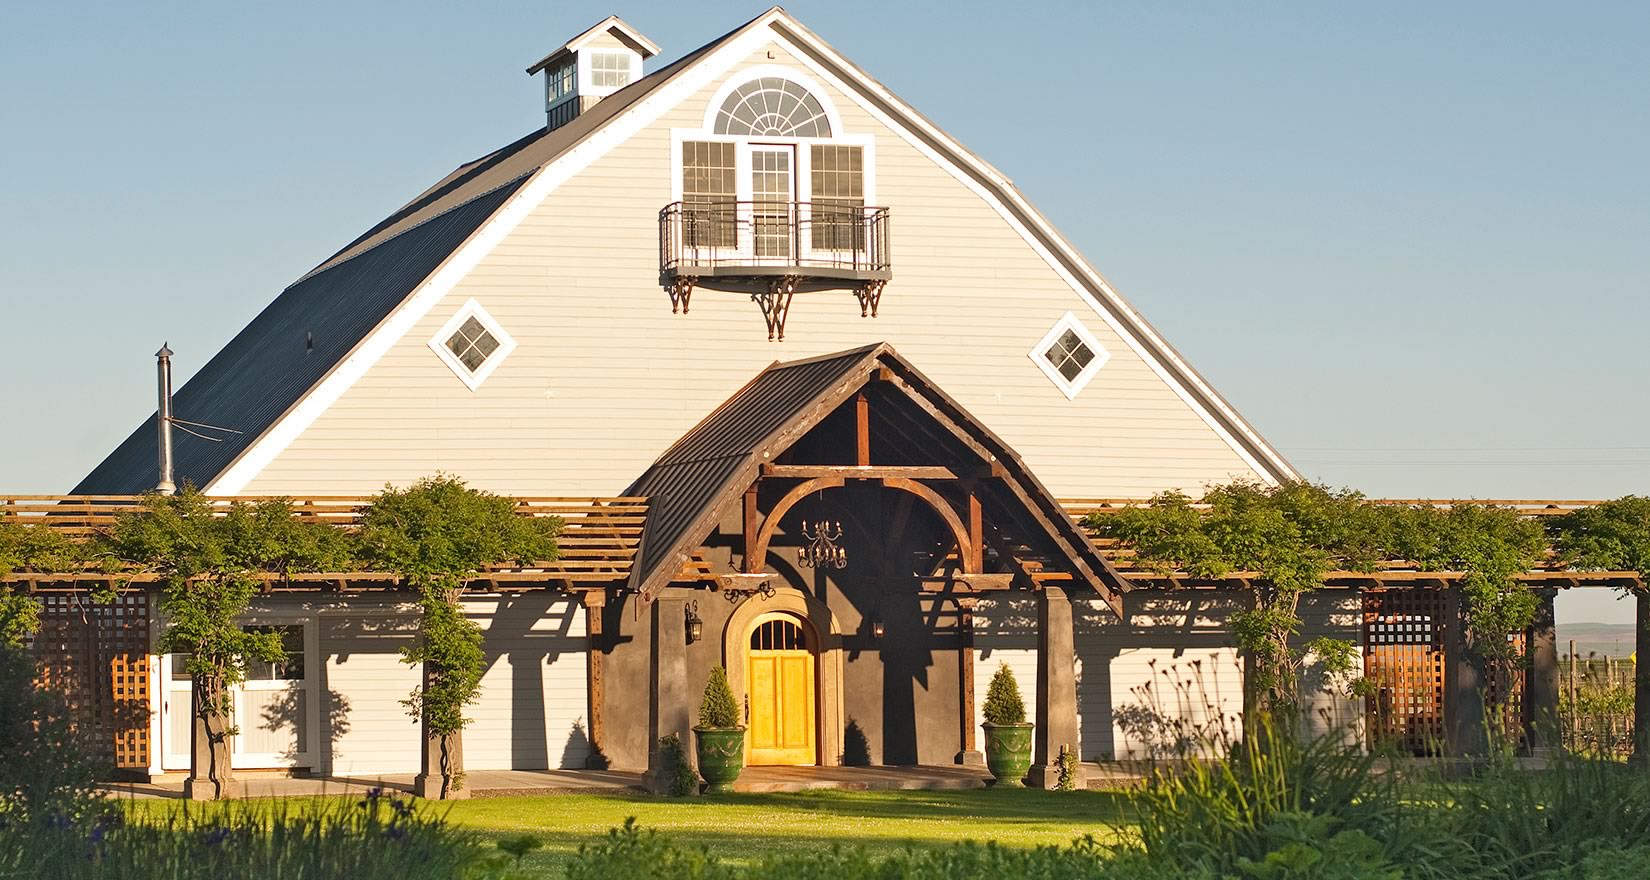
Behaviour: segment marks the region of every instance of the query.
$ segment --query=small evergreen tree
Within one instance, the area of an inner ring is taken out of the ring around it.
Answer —
[[[739,709],[737,700],[728,681],[725,670],[721,665],[712,668],[704,693],[699,714],[699,723],[701,727],[713,729],[731,729],[739,726]]]
[[[995,725],[1012,725],[1026,723],[1026,710],[1014,674],[1006,664],[1000,664],[990,683],[983,710],[986,722]]]

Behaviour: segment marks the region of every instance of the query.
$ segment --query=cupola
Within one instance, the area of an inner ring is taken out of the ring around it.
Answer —
[[[610,16],[572,39],[526,70],[528,74],[544,73],[547,128],[554,129],[565,124],[597,102],[641,78],[644,60],[658,54],[660,47],[616,16]]]

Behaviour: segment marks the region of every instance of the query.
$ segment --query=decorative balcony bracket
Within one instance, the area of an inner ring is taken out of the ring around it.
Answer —
[[[768,327],[768,340],[784,341],[785,324],[792,301],[801,277],[796,275],[783,275],[770,282],[766,290],[752,293],[750,298],[759,305]]]
[[[862,317],[876,317],[883,290],[887,282],[883,280],[869,281],[857,288],[855,292],[862,309]]]
[[[673,314],[687,314],[691,297],[697,280],[696,276],[682,275],[669,280],[665,286],[666,291],[671,299]]]

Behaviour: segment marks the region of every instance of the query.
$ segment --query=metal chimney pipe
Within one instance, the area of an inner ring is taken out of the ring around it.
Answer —
[[[163,347],[156,353],[157,361],[158,405],[157,415],[159,479],[155,490],[164,495],[175,494],[176,488],[173,478],[171,357],[173,353],[164,342]]]

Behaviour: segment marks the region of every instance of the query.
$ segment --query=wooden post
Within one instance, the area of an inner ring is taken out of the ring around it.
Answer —
[[[1559,677],[1554,610],[1555,590],[1539,590],[1537,612],[1531,628],[1528,648],[1531,662],[1527,672],[1525,696],[1529,706],[1527,736],[1532,756],[1554,756],[1562,747],[1559,708]]]
[[[1650,587],[1641,587],[1636,593],[1636,621],[1634,689],[1634,739],[1633,762],[1640,767],[1650,766]]]
[[[959,614],[959,700],[961,724],[961,749],[955,759],[955,763],[966,766],[985,766],[984,753],[977,748],[976,732],[975,691],[974,610],[977,603],[977,597],[966,596],[958,598]]]
[[[590,769],[607,769],[608,763],[605,753],[605,645],[603,619],[606,600],[605,592],[589,591],[582,594],[581,599],[586,612],[587,646],[587,734],[590,741],[590,752],[585,765]]]
[[[983,510],[978,494],[971,489],[968,494],[967,515],[967,526],[970,544],[968,551],[969,557],[965,562],[965,571],[972,573],[983,573],[984,544],[983,533]]]
[[[743,555],[743,569],[745,573],[752,574],[761,572],[765,560],[756,560],[754,551],[759,542],[758,537],[761,523],[759,517],[757,487],[753,484],[743,495],[743,515],[742,519],[744,540]]]
[[[870,465],[869,407],[867,398],[862,390],[856,396],[855,404],[856,408],[856,465],[863,467]]]

